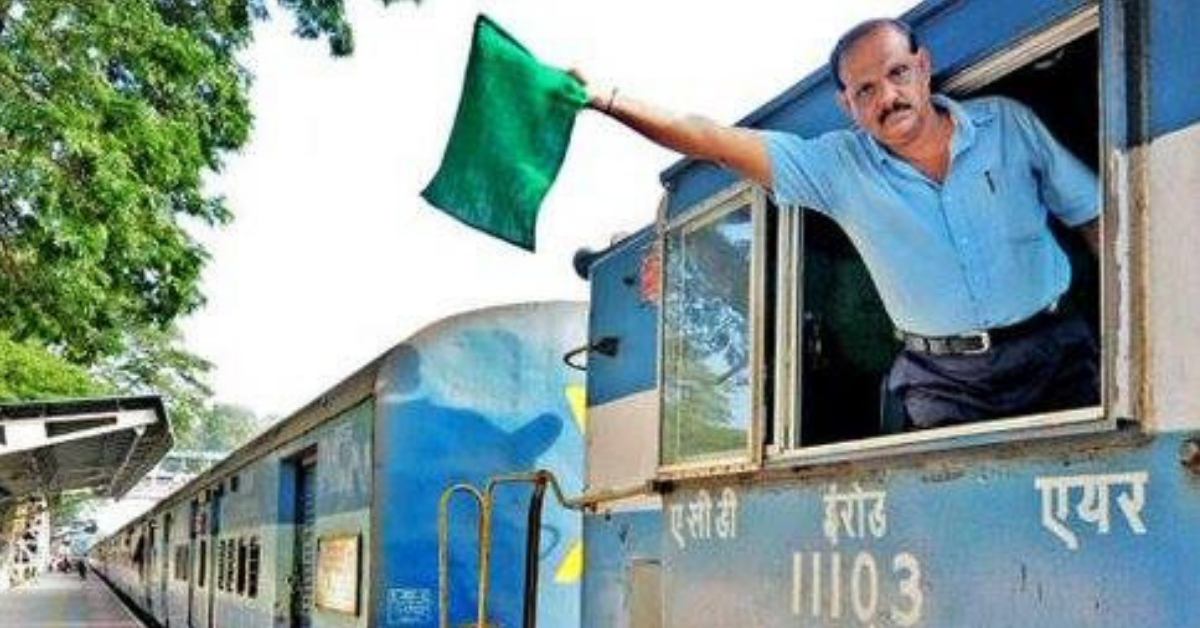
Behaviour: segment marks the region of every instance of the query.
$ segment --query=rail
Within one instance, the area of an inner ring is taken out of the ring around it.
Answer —
[[[608,501],[646,494],[652,491],[650,484],[644,484],[583,494],[573,498],[567,498],[553,472],[545,470],[498,475],[490,477],[483,492],[471,484],[462,483],[456,484],[445,490],[440,498],[438,519],[440,628],[450,628],[449,504],[457,492],[471,495],[478,505],[478,543],[477,565],[479,577],[476,621],[467,628],[492,628],[486,621],[490,578],[492,535],[492,518],[496,488],[505,484],[532,484],[534,487],[527,518],[526,552],[524,570],[523,628],[537,628],[537,597],[539,572],[538,551],[540,546],[541,518],[546,488],[551,490],[560,506],[570,510],[581,510]]]

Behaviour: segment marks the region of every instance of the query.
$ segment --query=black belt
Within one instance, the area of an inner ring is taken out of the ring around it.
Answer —
[[[956,335],[935,337],[918,335],[900,330],[896,331],[897,338],[903,342],[906,349],[914,352],[935,355],[973,355],[986,353],[995,345],[1003,341],[1023,336],[1043,328],[1060,319],[1057,303],[1020,322],[1007,326]]]

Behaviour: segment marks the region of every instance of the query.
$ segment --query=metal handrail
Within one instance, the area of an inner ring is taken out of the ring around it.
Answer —
[[[550,488],[560,506],[569,510],[581,510],[603,502],[646,494],[654,491],[649,483],[583,494],[573,498],[566,497],[555,475],[546,469],[531,472],[501,474],[490,477],[483,492],[469,484],[456,484],[442,493],[439,511],[439,578],[441,613],[440,628],[449,628],[449,556],[448,503],[455,492],[470,492],[480,506],[478,568],[479,575],[477,617],[474,628],[487,628],[486,620],[487,604],[490,586],[491,549],[492,533],[491,529],[496,488],[502,484],[534,484],[534,493],[529,510],[525,572],[526,577],[523,628],[536,628],[537,589],[538,573],[537,554],[540,549],[540,518],[546,486]]]

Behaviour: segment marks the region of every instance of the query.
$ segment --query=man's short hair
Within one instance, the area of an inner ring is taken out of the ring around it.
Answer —
[[[920,47],[917,37],[913,29],[904,21],[892,18],[876,18],[859,23],[840,37],[830,55],[829,64],[831,73],[839,92],[843,91],[846,86],[840,75],[840,63],[847,50],[860,40],[882,27],[892,27],[907,38],[911,54],[916,53]]]

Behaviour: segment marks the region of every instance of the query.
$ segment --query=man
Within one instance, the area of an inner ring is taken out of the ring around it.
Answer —
[[[634,99],[621,91],[589,85],[590,105],[659,144],[693,157],[717,162],[770,189],[780,206],[811,208],[835,219],[860,251],[905,347],[887,377],[885,397],[899,401],[909,428],[923,428],[1095,404],[1099,397],[1096,342],[1085,322],[1057,312],[1057,302],[1070,285],[1070,262],[1046,223],[1050,216],[1079,231],[1094,251],[1097,247],[1098,185],[1094,174],[1061,147],[1029,109],[1006,99],[986,98],[959,103],[931,92],[931,56],[903,21],[883,19],[865,22],[843,35],[829,60],[843,106],[859,128],[806,139],[790,134],[723,126],[697,116],[679,116]]]

